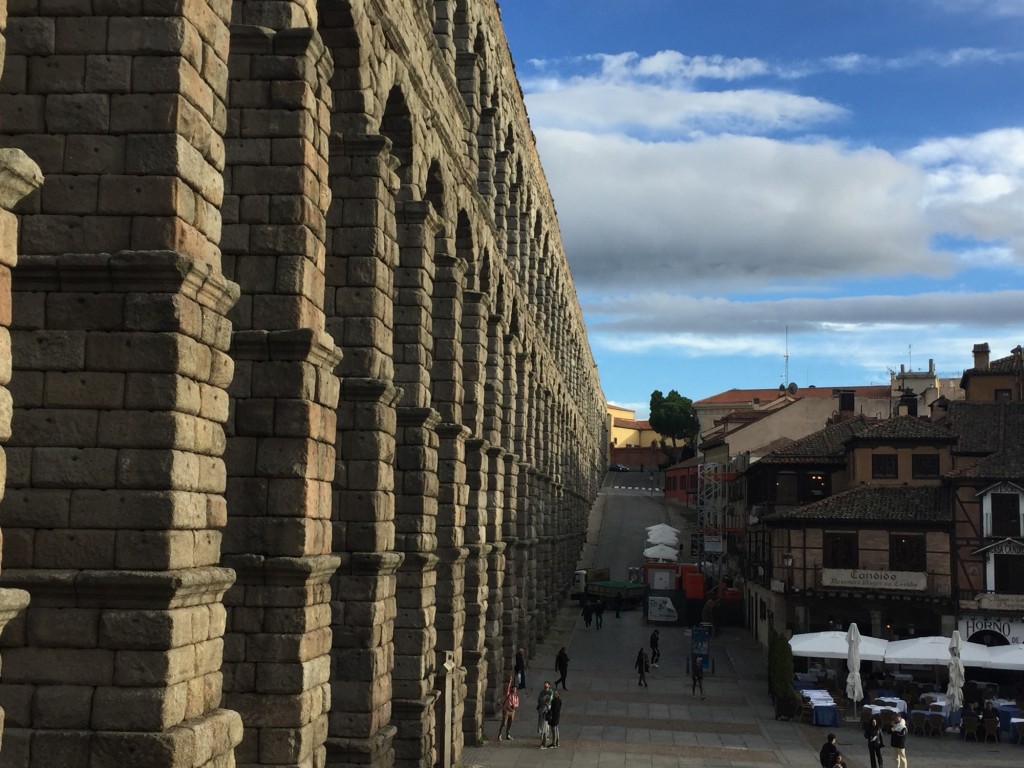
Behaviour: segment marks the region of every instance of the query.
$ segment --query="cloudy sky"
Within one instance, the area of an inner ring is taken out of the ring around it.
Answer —
[[[941,375],[957,376],[971,364],[971,346],[985,340],[1001,358],[1024,337],[1024,0],[503,0],[502,15],[550,186],[607,399],[645,413],[652,389],[675,390],[696,400],[730,388],[776,387],[788,378],[801,387],[888,383],[888,369],[927,368],[930,358]]]

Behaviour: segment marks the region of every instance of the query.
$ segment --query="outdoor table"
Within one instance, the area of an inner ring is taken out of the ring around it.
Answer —
[[[1011,732],[1012,728],[1012,720],[1020,715],[1021,711],[1016,705],[1004,704],[996,707],[1001,731],[1007,732]]]
[[[809,701],[812,707],[812,724],[823,726],[836,726],[841,724],[838,708],[828,691],[819,690],[807,690],[802,693]]]
[[[880,706],[874,705],[868,704],[870,705],[864,705],[862,709],[866,709],[870,710],[873,715],[880,715],[881,710],[887,710],[893,712],[894,714],[899,711],[893,706]]]
[[[875,689],[874,694],[876,698],[898,698],[898,692],[894,690],[890,689]]]
[[[880,700],[895,707],[898,712],[903,713],[907,712],[907,704],[904,700],[894,697],[878,697],[878,700]]]

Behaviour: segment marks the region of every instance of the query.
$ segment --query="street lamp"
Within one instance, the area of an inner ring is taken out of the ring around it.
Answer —
[[[787,552],[783,554],[783,566],[786,568],[792,568],[794,561],[792,553]]]

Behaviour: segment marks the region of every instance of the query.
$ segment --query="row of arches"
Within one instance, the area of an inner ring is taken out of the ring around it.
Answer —
[[[80,18],[21,5],[10,12],[0,114],[0,177],[3,239],[9,292],[11,425],[0,524],[4,533],[0,602],[5,669],[0,696],[6,715],[1,765],[57,764],[71,753],[98,764],[212,765],[449,765],[481,737],[517,647],[532,649],[547,630],[575,564],[606,461],[605,404],[496,6],[484,0],[356,0],[316,4],[206,0],[143,17],[117,7]]]

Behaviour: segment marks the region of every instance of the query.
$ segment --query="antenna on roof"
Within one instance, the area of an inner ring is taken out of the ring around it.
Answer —
[[[788,324],[785,327],[785,343],[784,366],[783,382],[789,382],[789,364],[788,341]]]

